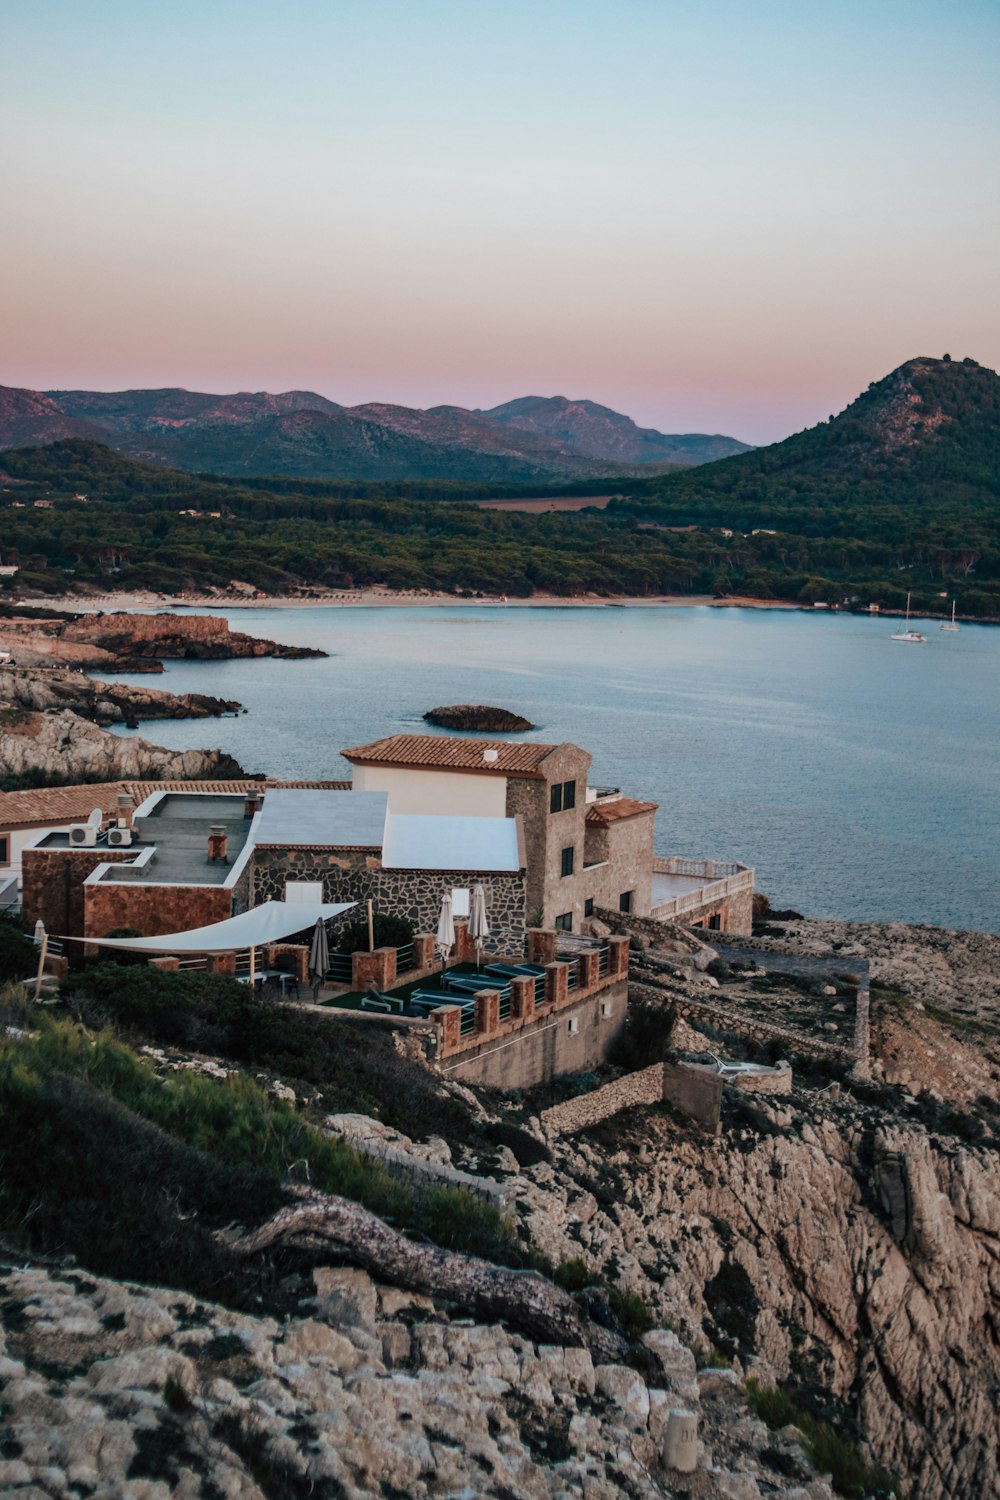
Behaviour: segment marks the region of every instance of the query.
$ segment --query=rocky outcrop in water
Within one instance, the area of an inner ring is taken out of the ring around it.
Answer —
[[[185,780],[243,778],[247,774],[235,760],[218,749],[176,751],[157,746],[139,738],[122,737],[112,734],[67,709],[42,714],[17,708],[0,711],[0,776],[38,776],[40,784],[149,779]]]
[[[143,687],[118,685],[89,678],[81,673],[54,668],[34,669],[0,666],[0,705],[44,713],[67,709],[98,724],[129,723],[143,719],[202,718],[237,712],[242,707],[238,702],[199,694],[174,694]]]
[[[209,660],[268,656],[290,659],[324,657],[326,653],[316,648],[284,645],[230,630],[228,620],[216,616],[159,614],[147,615],[119,612],[70,618],[0,620],[0,648],[9,652],[19,666],[56,664],[104,670],[154,670],[163,659],[194,659]]]
[[[447,707],[436,707],[424,713],[424,720],[437,726],[460,730],[495,733],[528,731],[536,727],[532,722],[508,710],[482,705],[458,705]]]

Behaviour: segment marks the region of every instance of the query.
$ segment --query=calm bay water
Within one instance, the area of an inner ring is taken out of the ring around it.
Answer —
[[[433,608],[337,609],[237,610],[228,615],[234,629],[330,651],[329,660],[168,663],[163,687],[239,699],[251,712],[236,719],[144,724],[144,736],[175,748],[218,744],[249,769],[289,778],[348,777],[339,749],[400,731],[425,732],[421,714],[436,704],[480,702],[509,707],[536,723],[532,738],[576,741],[593,755],[591,782],[659,801],[657,852],[736,859],[756,865],[758,889],[812,916],[905,921],[1000,931],[1000,629],[968,626],[952,637],[928,622],[925,647],[893,643],[890,621],[848,616],[711,608]]]

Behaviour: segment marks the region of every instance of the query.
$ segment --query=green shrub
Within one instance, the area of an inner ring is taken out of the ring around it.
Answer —
[[[0,916],[0,983],[11,980],[30,978],[37,970],[38,952],[33,942],[9,916]]]
[[[802,1408],[789,1391],[782,1387],[763,1387],[752,1377],[745,1382],[744,1389],[755,1413],[772,1429],[793,1425],[802,1435],[804,1449],[817,1472],[831,1475],[834,1490],[846,1500],[882,1500],[900,1493],[899,1482],[891,1472],[879,1465],[868,1464],[852,1441],[836,1432],[829,1423]]]
[[[288,1104],[271,1100],[248,1078],[238,1075],[222,1081],[182,1071],[159,1079],[150,1066],[106,1032],[93,1039],[78,1026],[41,1014],[35,1035],[0,1038],[0,1107],[7,1142],[31,1142],[31,1150],[6,1148],[0,1173],[0,1223],[11,1237],[31,1248],[77,1255],[94,1269],[111,1275],[155,1279],[219,1297],[236,1296],[247,1279],[209,1232],[233,1221],[255,1226],[286,1201],[285,1180],[297,1180],[359,1202],[383,1218],[448,1248],[517,1266],[535,1263],[493,1205],[462,1191],[437,1187],[426,1189],[391,1177],[379,1164],[354,1152],[344,1141],[322,1135]]]
[[[622,1291],[619,1287],[612,1287],[609,1291],[610,1303],[624,1330],[633,1337],[640,1338],[654,1326],[655,1320],[642,1298],[636,1293]]]
[[[555,1270],[553,1278],[560,1287],[571,1293],[600,1282],[600,1277],[593,1272],[582,1257],[574,1257],[562,1261]]]
[[[264,1069],[317,1090],[327,1112],[355,1111],[372,1115],[418,1139],[434,1133],[451,1140],[466,1141],[472,1128],[471,1113],[463,1102],[443,1092],[429,1071],[397,1052],[392,1035],[383,1029],[285,1007],[250,993],[250,988],[223,974],[166,972],[144,965],[133,969],[102,963],[73,976],[63,988],[72,1012],[92,1027],[113,1023],[146,1040],[204,1052],[258,1070]]]
[[[414,934],[413,924],[404,918],[390,914],[376,913],[373,918],[374,947],[402,947],[412,942]],[[340,930],[337,943],[337,951],[343,954],[369,949],[369,938],[367,917],[363,917],[347,925]]]

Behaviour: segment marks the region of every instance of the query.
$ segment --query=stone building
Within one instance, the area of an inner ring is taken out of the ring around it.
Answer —
[[[342,751],[352,769],[355,792],[386,792],[392,812],[464,812],[479,818],[521,817],[527,864],[526,886],[529,924],[576,931],[600,909],[749,933],[753,871],[738,865],[715,866],[712,862],[657,858],[654,854],[654,825],[658,804],[587,785],[592,756],[573,743],[552,744],[401,734]]]
[[[44,832],[24,854],[23,912],[30,922],[41,917],[49,931],[60,936],[101,937],[123,929],[148,937],[206,926],[271,900],[313,902],[374,902],[377,911],[408,917],[419,931],[435,929],[444,892],[450,893],[457,915],[467,914],[473,886],[484,886],[492,932],[500,946],[519,951],[525,932],[524,852],[518,820],[390,814],[386,794],[297,788],[255,789],[245,794],[186,790],[153,792],[128,818],[97,834],[93,847],[74,849],[66,832]]]

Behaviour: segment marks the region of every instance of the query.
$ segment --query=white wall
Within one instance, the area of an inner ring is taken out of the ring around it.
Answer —
[[[391,813],[497,817],[506,817],[506,777],[499,775],[356,765],[353,769],[352,787],[358,791],[386,791],[389,796],[389,807]]]

